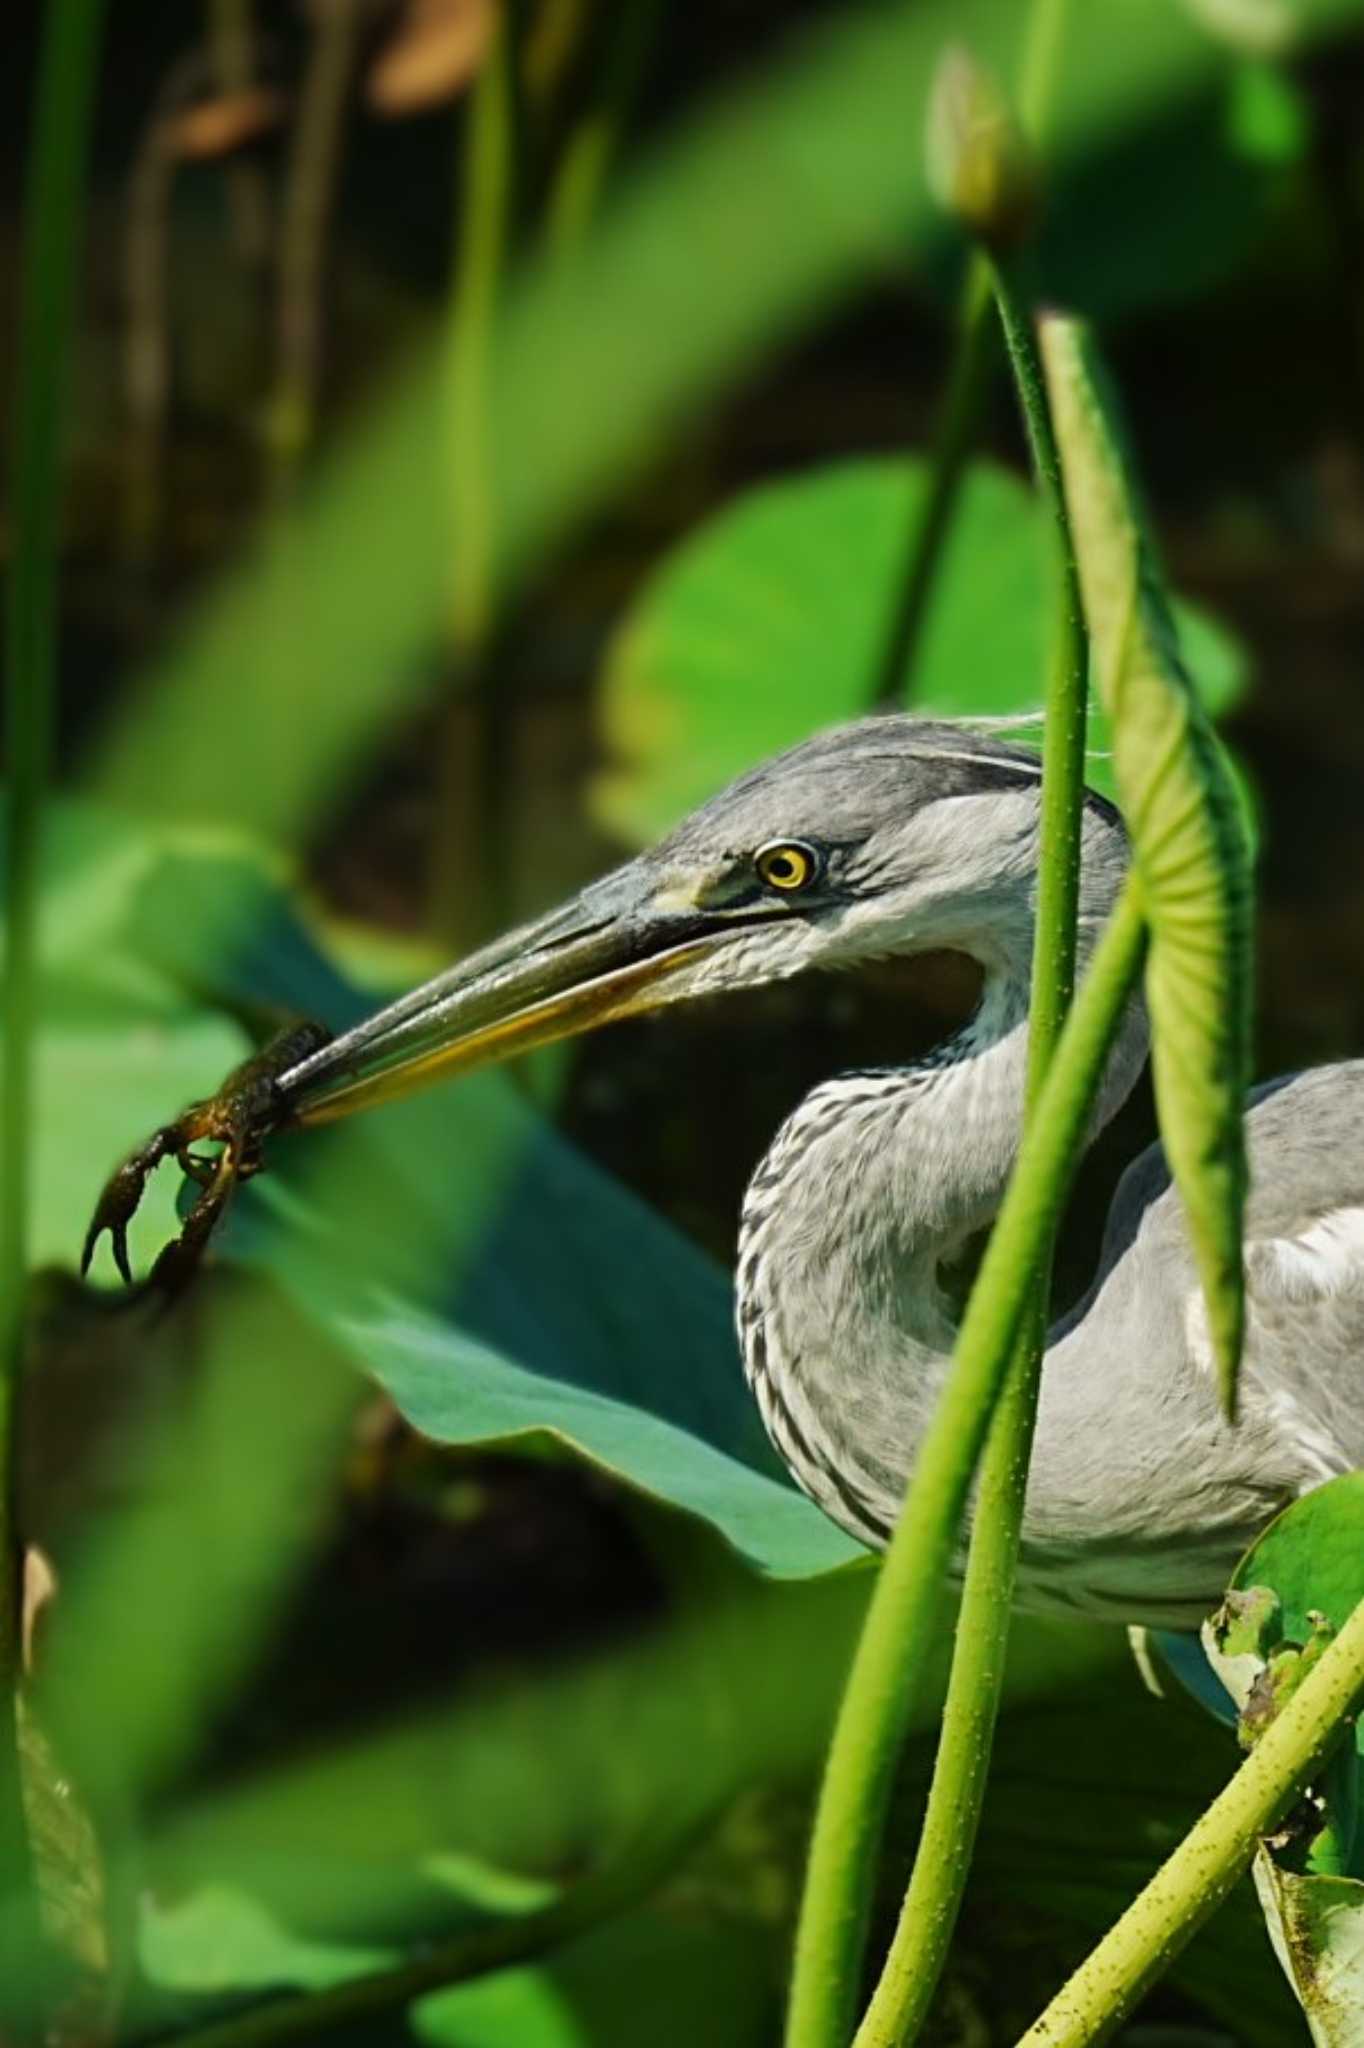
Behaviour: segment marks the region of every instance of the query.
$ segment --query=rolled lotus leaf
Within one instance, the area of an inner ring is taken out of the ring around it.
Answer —
[[[1364,1884],[1355,1879],[1297,1873],[1281,1868],[1263,1845],[1257,1852],[1252,1873],[1274,1950],[1302,2007],[1315,2048],[1355,2048],[1364,2036]]]
[[[1189,681],[1151,543],[1142,524],[1106,382],[1084,324],[1061,315],[1041,321],[1041,345],[1093,653],[1096,686],[1112,722],[1115,777],[1152,932],[1145,985],[1153,1032],[1152,1064],[1160,1127],[1169,1163],[1184,1203],[1207,1308],[1208,1333],[1227,1412],[1233,1411],[1244,1319],[1241,1237],[1246,1176],[1242,1120],[1248,1070],[1251,898],[1249,849],[1230,769]]]

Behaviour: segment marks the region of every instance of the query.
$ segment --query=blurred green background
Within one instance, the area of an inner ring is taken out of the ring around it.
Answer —
[[[729,1325],[728,1264],[742,1186],[777,1122],[818,1077],[928,1046],[970,1007],[971,979],[951,960],[780,989],[638,1024],[276,1150],[194,1293],[168,1317],[70,1275],[92,1201],[114,1160],[293,1013],[343,1023],[506,923],[550,904],[777,744],[872,705],[953,354],[963,252],[926,197],[919,140],[933,63],[954,37],[1015,79],[1032,10],[1005,0],[797,6],[789,0],[308,0],[112,7],[96,103],[74,368],[66,408],[58,791],[46,831],[33,1309],[19,1459],[35,1631],[28,1725],[30,1799],[58,1968],[53,2023],[81,2041],[149,2040],[305,1990],[317,2038],[541,2046],[775,2042],[809,1792],[866,1586],[857,1550],[788,1487],[750,1410]],[[1364,615],[1364,9],[1336,0],[1096,0],[1062,12],[1034,264],[1039,295],[1095,315],[1119,378],[1196,672],[1254,791],[1261,841],[1258,1061],[1264,1074],[1356,1051],[1364,1034],[1364,739],[1357,661]],[[1112,1632],[1022,1622],[981,1854],[932,2037],[968,2048],[1011,2041],[1232,1767],[1232,1741],[1178,1700],[1151,1700]],[[1041,696],[1040,536],[1009,391],[995,376],[904,700],[939,713],[1024,713]],[[1302,2033],[1247,1895],[1220,1913],[1124,2038],[1137,2044],[1295,2043]],[[0,368],[11,383],[24,142],[41,8],[15,0],[0,83],[10,141],[0,168]],[[1079,1293],[1118,1164],[1153,1133],[1140,1093],[1085,1167],[1057,1292]],[[173,1189],[159,1186],[133,1237],[142,1267],[173,1225]],[[401,1971],[426,1954],[475,1980],[418,2000]],[[907,1769],[896,1842],[910,1843],[923,1737]]]

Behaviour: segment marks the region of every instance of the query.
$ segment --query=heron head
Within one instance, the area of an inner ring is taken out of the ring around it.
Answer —
[[[280,1088],[300,1122],[326,1121],[461,1069],[489,1063],[610,1021],[710,993],[764,985],[816,967],[839,967],[892,953],[959,947],[980,955],[992,946],[1027,961],[1037,860],[1039,756],[972,729],[903,716],[870,719],[820,735],[748,772],[687,817],[659,844],[588,887],[558,910],[494,943],[340,1038],[281,1078]],[[1092,830],[1111,843],[1113,878],[1122,870],[1124,841],[1115,812],[1091,796]]]

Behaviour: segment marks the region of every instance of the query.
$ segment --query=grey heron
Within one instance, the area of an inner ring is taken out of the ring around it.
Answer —
[[[956,949],[980,963],[983,993],[970,1023],[923,1061],[840,1074],[814,1088],[779,1129],[743,1201],[736,1306],[745,1371],[773,1441],[801,1487],[835,1520],[872,1547],[885,1542],[951,1354],[955,1317],[943,1274],[998,1207],[1020,1141],[1039,831],[1040,758],[975,729],[897,715],[839,727],[765,762],[701,806],[655,847],[288,1068],[278,1078],[279,1101],[292,1122],[320,1123],[442,1076],[643,1010],[891,954]],[[1030,1609],[1189,1629],[1218,1601],[1240,1551],[1284,1503],[1337,1473],[1364,1464],[1364,1061],[1303,1072],[1255,1092],[1246,1115],[1252,1182],[1247,1215],[1248,1333],[1239,1424],[1223,1418],[1199,1289],[1179,1205],[1157,1145],[1137,1157],[1119,1183],[1092,1286],[1049,1334],[1027,1499],[1017,1599]],[[1117,810],[1091,791],[1084,802],[1078,948],[1081,972],[1127,869],[1128,843]],[[1108,1062],[1095,1128],[1131,1089],[1147,1054],[1145,1011],[1134,997]]]

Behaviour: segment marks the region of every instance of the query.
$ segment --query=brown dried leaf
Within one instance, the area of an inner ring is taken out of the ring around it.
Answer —
[[[423,111],[454,98],[477,74],[489,50],[498,19],[497,0],[411,0],[395,32],[383,45],[366,78],[366,100],[373,110],[385,116],[396,117]]]
[[[282,95],[265,85],[255,85],[179,109],[167,117],[162,133],[168,152],[183,161],[211,160],[230,155],[278,126],[283,118],[285,103]]]

